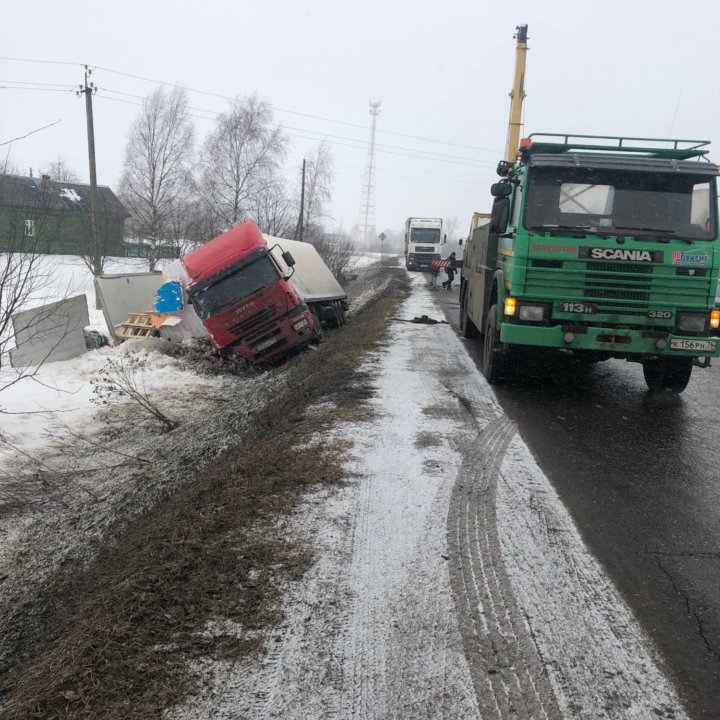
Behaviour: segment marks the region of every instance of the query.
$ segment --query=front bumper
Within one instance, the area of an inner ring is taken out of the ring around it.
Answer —
[[[693,357],[720,357],[720,337],[694,336],[679,335],[667,332],[659,332],[651,329],[639,330],[596,327],[582,327],[570,324],[547,326],[535,326],[504,322],[501,327],[500,339],[503,344],[535,346],[581,351],[594,351],[622,357],[631,355]],[[671,349],[672,340],[685,341],[697,341],[714,344],[714,349]],[[566,342],[566,333],[572,333],[573,338],[571,342]],[[664,347],[658,347],[658,340],[664,340]]]
[[[313,315],[306,309],[288,316],[276,319],[271,323],[259,329],[255,330],[242,340],[233,344],[232,349],[251,364],[263,364],[270,363],[316,340],[318,336],[314,326]],[[308,322],[305,326],[297,330],[292,326],[304,319]],[[266,347],[258,349],[258,345],[266,342]]]

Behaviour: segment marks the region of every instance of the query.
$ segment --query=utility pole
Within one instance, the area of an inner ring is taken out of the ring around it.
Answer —
[[[304,233],[304,212],[305,190],[306,163],[306,159],[303,159],[302,170],[301,190],[300,211],[294,239],[302,242]]]
[[[370,107],[369,112],[372,117],[371,133],[365,177],[365,182],[363,188],[359,227],[366,249],[369,244],[370,233],[374,230],[375,192],[375,141],[377,117],[380,113],[381,101],[373,102],[369,102]]]
[[[94,131],[92,97],[97,91],[97,87],[92,82],[88,83],[88,79],[93,71],[85,64],[84,82],[76,93],[77,97],[85,95],[87,127],[90,186],[92,258],[92,270],[94,275],[99,276],[102,272],[102,259],[97,222],[97,185]],[[99,307],[99,299],[96,307]]]
[[[522,121],[522,108],[525,97],[524,87],[526,63],[528,31],[528,24],[516,26],[516,33],[514,37],[517,41],[516,52],[516,61],[513,88],[510,94],[511,104],[506,160],[511,163],[515,162],[518,150]]]

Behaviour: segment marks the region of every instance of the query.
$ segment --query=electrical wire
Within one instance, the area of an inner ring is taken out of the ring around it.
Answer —
[[[442,140],[378,128],[378,133],[433,143],[490,153],[494,155],[504,155],[496,149]],[[367,130],[367,126],[355,123],[297,111],[272,105],[275,111],[360,129]],[[129,73],[94,64],[93,69],[124,77],[173,88],[184,87],[177,84]],[[77,66],[84,67],[85,64],[60,61],[53,61],[22,58],[0,57],[0,60],[15,62],[38,63]],[[185,89],[189,92],[230,101],[236,100],[236,98],[218,93],[187,87]]]
[[[489,166],[495,166],[487,161],[483,161],[479,160],[475,161],[462,161],[432,157],[428,157],[421,155],[391,151],[383,148],[392,146],[384,146],[380,148],[376,147],[376,151],[381,153],[422,160],[470,167]],[[361,140],[356,140],[352,138],[346,138],[356,144],[351,144],[347,142],[341,142],[337,140],[328,140],[327,142],[332,145],[348,147],[365,151],[367,150],[367,143]],[[100,95],[95,95],[96,99],[105,100],[141,107],[143,103]],[[308,140],[316,142],[319,138],[300,134],[296,132],[287,132],[286,134],[291,137]],[[193,118],[205,120],[212,120],[213,118],[190,113],[188,114]],[[212,111],[205,110],[197,108],[191,108],[197,111],[211,113]],[[127,93],[120,93],[124,95],[131,95]],[[107,90],[101,87],[103,91]],[[215,113],[216,116],[221,113]],[[300,132],[307,132],[303,130]]]
[[[44,92],[75,92],[74,88],[68,88],[64,89],[47,87],[19,87],[7,85],[1,85],[2,89],[9,90],[37,91]]]
[[[492,168],[496,164],[490,161],[452,155],[381,143],[376,143],[376,148],[387,148],[393,150],[401,150],[413,153],[419,157],[428,156],[434,156],[426,159],[441,158],[451,160],[458,160],[464,163],[470,162],[474,165],[485,165]],[[361,149],[366,149],[366,141],[362,139],[330,134],[319,131],[283,125],[283,130],[319,135],[325,138],[331,138],[361,144]],[[99,86],[99,90],[113,94],[134,98],[143,101],[145,97],[129,93],[113,90],[104,86]],[[188,106],[189,109],[216,117],[223,113],[193,106]],[[201,116],[193,116],[203,119],[211,119]],[[297,136],[306,139],[313,139],[303,136]],[[290,131],[288,135],[295,136]]]
[[[7,141],[0,142],[0,146],[8,145],[16,141],[24,139],[34,134],[60,123],[63,119],[59,119],[55,121],[44,126],[31,131],[22,136],[17,137]]]

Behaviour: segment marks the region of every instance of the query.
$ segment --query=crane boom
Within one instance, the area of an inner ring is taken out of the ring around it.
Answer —
[[[511,163],[515,162],[519,144],[522,121],[522,107],[525,96],[524,88],[527,48],[527,38],[528,24],[516,26],[516,61],[513,87],[510,94],[511,104],[506,160]]]

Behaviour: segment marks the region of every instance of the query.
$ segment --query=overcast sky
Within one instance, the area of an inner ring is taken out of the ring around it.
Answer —
[[[291,136],[292,148],[285,172],[295,178],[302,158],[324,138],[331,143],[335,174],[331,214],[347,230],[358,222],[369,131],[368,100],[382,101],[377,137],[376,228],[399,229],[408,215],[457,217],[464,235],[473,211],[487,211],[495,164],[504,154],[515,53],[514,26],[526,22],[530,35],[526,87],[525,132],[561,132],[711,139],[720,144],[719,44],[720,0],[513,0],[401,0],[226,0],[155,2],[91,0],[15,2],[1,0],[0,53],[0,144],[60,119],[60,123],[2,148],[22,171],[41,168],[60,156],[87,181],[87,148],[84,104],[69,88],[82,82],[82,63],[94,66],[93,80],[100,88],[94,100],[98,182],[117,187],[129,125],[140,109],[136,104],[161,82],[188,87],[199,142],[212,125],[212,116],[228,107],[225,97],[255,93],[272,104],[276,118]],[[52,91],[36,89],[33,83],[52,84]],[[711,156],[720,162],[720,147]]]

